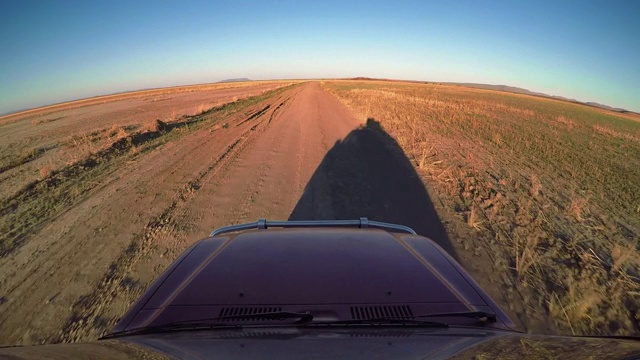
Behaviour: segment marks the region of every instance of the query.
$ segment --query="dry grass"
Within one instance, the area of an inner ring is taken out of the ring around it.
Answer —
[[[137,126],[123,126],[113,125],[111,128],[99,130],[88,133],[74,134],[67,137],[67,139],[60,144],[64,155],[66,165],[71,165],[88,158],[111,147],[116,143],[124,139],[130,138]],[[149,131],[149,129],[142,128],[142,131]]]
[[[208,103],[210,104],[201,104],[197,106],[195,110],[193,115],[199,115],[203,114],[220,105],[221,104],[214,104]],[[238,97],[234,98],[237,99],[237,98]],[[235,101],[237,100],[232,100]]]
[[[67,158],[65,162],[68,166],[93,155],[100,149],[99,143],[102,138],[99,134],[91,133],[87,134],[72,135],[65,144],[66,148],[65,154]]]
[[[560,358],[588,360],[603,359],[630,359],[637,357],[638,345],[631,341],[624,342],[583,338],[574,338],[531,336],[524,338],[520,336],[499,336],[478,343],[457,353],[449,359],[500,360],[543,359],[556,360]]]
[[[560,115],[556,117],[556,121],[565,125],[569,128],[571,129],[577,126],[575,121],[563,115]]]
[[[480,218],[480,211],[478,210],[478,206],[474,205],[472,205],[470,210],[468,213],[467,218],[467,222],[468,226],[474,229],[479,230],[484,230],[483,225],[482,227],[483,222]]]
[[[489,284],[496,287],[492,291],[508,301],[502,306],[515,308],[524,321],[549,324],[547,331],[574,334],[638,334],[640,313],[640,243],[640,141],[640,122],[615,114],[575,104],[520,95],[434,84],[405,84],[382,82],[333,81],[322,84],[362,119],[375,118],[396,139],[423,178],[437,193],[446,208],[441,217],[446,218],[450,238],[472,237],[471,241],[490,255],[493,268],[484,272],[499,274]]]
[[[538,198],[541,188],[541,184],[539,178],[535,175],[531,175],[530,180],[531,184],[530,195],[534,198]]]
[[[49,177],[52,174],[54,170],[54,166],[50,164],[47,164],[39,169],[38,172],[41,180],[42,179]]]
[[[167,123],[161,120],[157,119],[146,123],[143,127],[143,131],[152,132],[164,131],[167,129],[168,125]]]
[[[582,222],[584,219],[584,215],[587,210],[586,206],[589,200],[589,197],[573,197],[568,208],[569,214],[573,216],[576,220]]]
[[[116,141],[127,137],[129,134],[124,127],[116,125],[113,125],[108,131],[108,137],[111,138],[115,138]]]
[[[605,125],[597,124],[592,126],[593,130],[602,134],[626,140],[633,141],[640,141],[640,137],[632,135],[631,134],[618,131],[615,130]]]

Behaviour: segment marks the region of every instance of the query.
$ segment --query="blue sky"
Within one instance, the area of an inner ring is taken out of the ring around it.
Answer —
[[[640,111],[640,1],[591,1],[569,2],[545,1],[408,1],[402,2],[290,1],[22,1],[2,0],[0,4],[0,113],[119,91],[174,85],[211,82],[227,78],[246,77],[253,79],[338,77],[363,76],[432,81],[471,82],[507,85]]]

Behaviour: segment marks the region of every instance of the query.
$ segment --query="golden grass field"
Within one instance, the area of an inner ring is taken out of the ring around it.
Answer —
[[[322,84],[362,119],[375,118],[400,144],[442,206],[440,212],[451,239],[457,240],[460,247],[473,251],[477,257],[475,264],[463,264],[482,285],[530,331],[570,334],[639,334],[640,302],[640,116],[623,115],[578,104],[530,96],[450,85],[356,81],[330,81]]]

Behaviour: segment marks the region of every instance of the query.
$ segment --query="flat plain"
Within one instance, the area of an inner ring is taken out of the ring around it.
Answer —
[[[104,335],[154,278],[193,242],[204,237],[216,227],[259,219],[324,219],[366,216],[375,220],[403,223],[430,237],[450,252],[513,318],[523,330],[540,333],[629,335],[639,333],[640,282],[640,117],[550,99],[449,85],[392,82],[335,80],[231,83],[151,90],[73,102],[0,117],[0,340],[3,345],[83,341]]]

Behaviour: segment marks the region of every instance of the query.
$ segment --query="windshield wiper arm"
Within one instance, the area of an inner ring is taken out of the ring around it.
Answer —
[[[273,312],[237,315],[191,320],[178,321],[155,326],[136,328],[106,335],[102,339],[132,335],[166,332],[182,330],[195,330],[219,328],[241,328],[243,324],[237,323],[230,323],[226,321],[241,320],[275,320],[300,319],[293,324],[302,324],[313,320],[313,315],[309,312],[300,313],[281,311]]]

